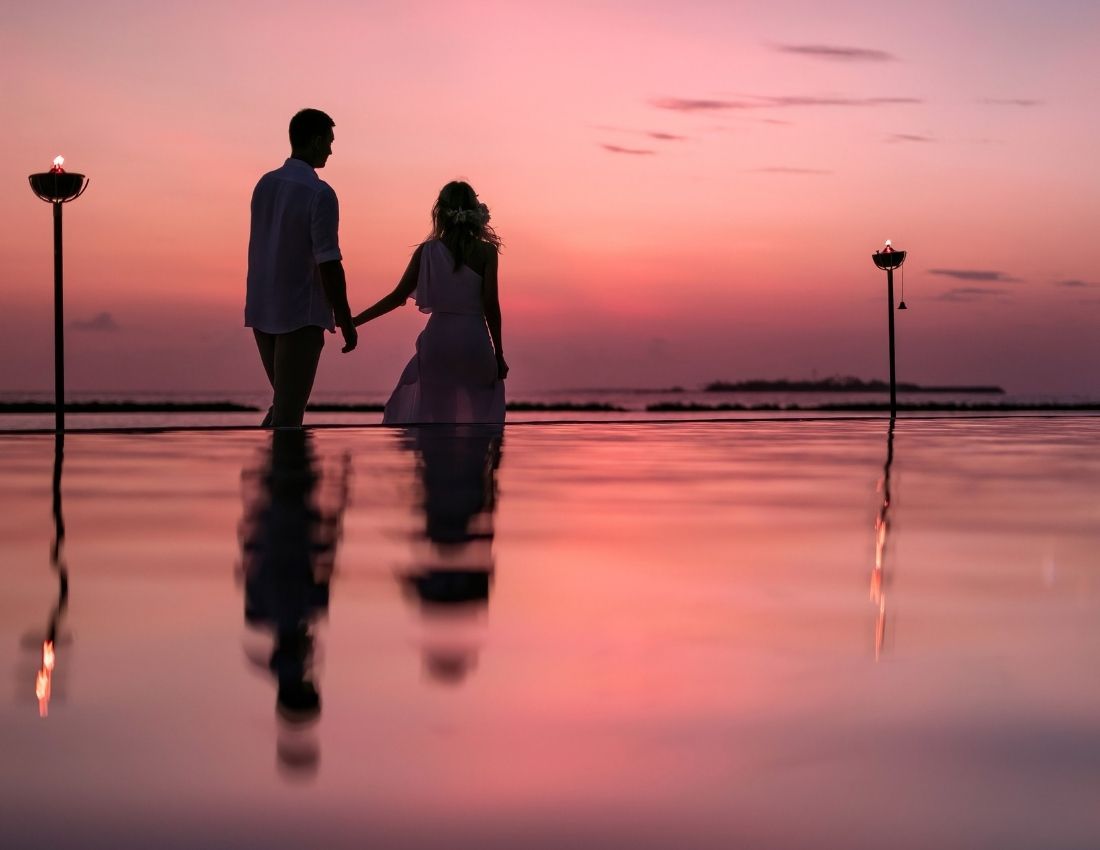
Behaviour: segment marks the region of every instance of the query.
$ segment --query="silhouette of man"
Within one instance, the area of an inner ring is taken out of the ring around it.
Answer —
[[[347,299],[345,274],[338,242],[338,200],[332,188],[318,177],[315,170],[324,166],[332,151],[334,120],[317,109],[302,109],[289,121],[291,155],[281,168],[261,176],[252,196],[245,321],[245,327],[252,327],[261,359],[273,391],[273,403],[262,425],[276,427],[301,427],[327,330],[333,332],[338,325],[344,338],[344,354],[356,348],[357,336]]]

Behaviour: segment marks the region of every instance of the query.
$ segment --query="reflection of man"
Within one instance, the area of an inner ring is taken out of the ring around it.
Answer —
[[[261,177],[252,195],[245,324],[253,329],[260,356],[273,390],[273,404],[263,424],[278,427],[301,426],[324,341],[323,333],[340,326],[345,342],[342,352],[349,352],[357,346],[357,334],[347,300],[345,278],[338,241],[338,201],[330,186],[318,178],[315,169],[324,167],[331,152],[334,122],[327,114],[315,109],[303,109],[291,119],[289,130],[292,153],[282,167]]]
[[[278,682],[276,711],[285,721],[304,722],[320,714],[320,699],[312,676],[313,643],[312,624],[327,612],[330,583],[346,500],[346,480],[340,481],[336,506],[323,506],[320,491],[321,477],[307,431],[285,430],[273,433],[270,455],[256,472],[244,472],[244,515],[241,523],[242,569],[245,581],[245,617],[248,624],[269,628],[275,643],[267,665]]]

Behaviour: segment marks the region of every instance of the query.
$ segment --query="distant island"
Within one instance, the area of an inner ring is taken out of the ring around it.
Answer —
[[[67,402],[64,409],[69,413],[129,413],[133,412],[156,413],[225,413],[258,411],[258,407],[230,402],[213,401],[189,402],[87,401],[89,402]],[[0,413],[11,414],[38,414],[53,413],[55,409],[54,402],[28,402],[0,402]]]
[[[174,402],[107,401],[66,402],[65,411],[72,414],[164,413],[252,413],[262,411],[261,407],[222,401]],[[595,402],[527,402],[520,401],[507,403],[507,410],[515,412],[625,412],[626,408],[612,404]],[[310,412],[343,413],[380,413],[385,409],[382,403],[310,403],[306,408]],[[14,402],[0,402],[0,414],[51,414],[55,411],[53,402],[18,401]]]
[[[889,411],[890,407],[887,402],[827,403],[816,405],[792,405],[768,404],[750,405],[734,403],[721,403],[712,405],[696,403],[664,402],[646,406],[646,412],[667,413],[713,412],[868,412]],[[985,413],[1008,412],[1042,412],[1046,411],[1081,412],[1091,412],[1100,411],[1100,402],[999,403],[995,402],[898,402],[896,410],[911,412],[981,412]]]
[[[768,392],[775,393],[790,392],[807,393],[818,392],[841,393],[880,393],[890,391],[888,382],[877,380],[865,381],[855,377],[834,376],[818,380],[773,380],[755,379],[735,382],[717,381],[706,384],[702,390],[706,392]],[[998,386],[989,385],[967,386],[950,386],[944,385],[926,386],[910,383],[899,383],[895,386],[898,392],[913,393],[962,394],[972,395],[976,394],[1003,395],[1006,391]]]

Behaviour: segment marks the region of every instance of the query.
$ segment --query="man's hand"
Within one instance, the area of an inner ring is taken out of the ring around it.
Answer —
[[[340,327],[345,343],[342,349],[342,353],[349,353],[357,347],[358,337],[358,331],[354,324],[348,323]]]

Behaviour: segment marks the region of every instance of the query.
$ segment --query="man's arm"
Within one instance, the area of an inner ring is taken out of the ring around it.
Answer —
[[[341,351],[346,354],[356,348],[358,333],[353,323],[347,296],[346,279],[341,260],[332,260],[318,264],[323,290],[334,313],[335,321],[342,333],[345,344]]]

